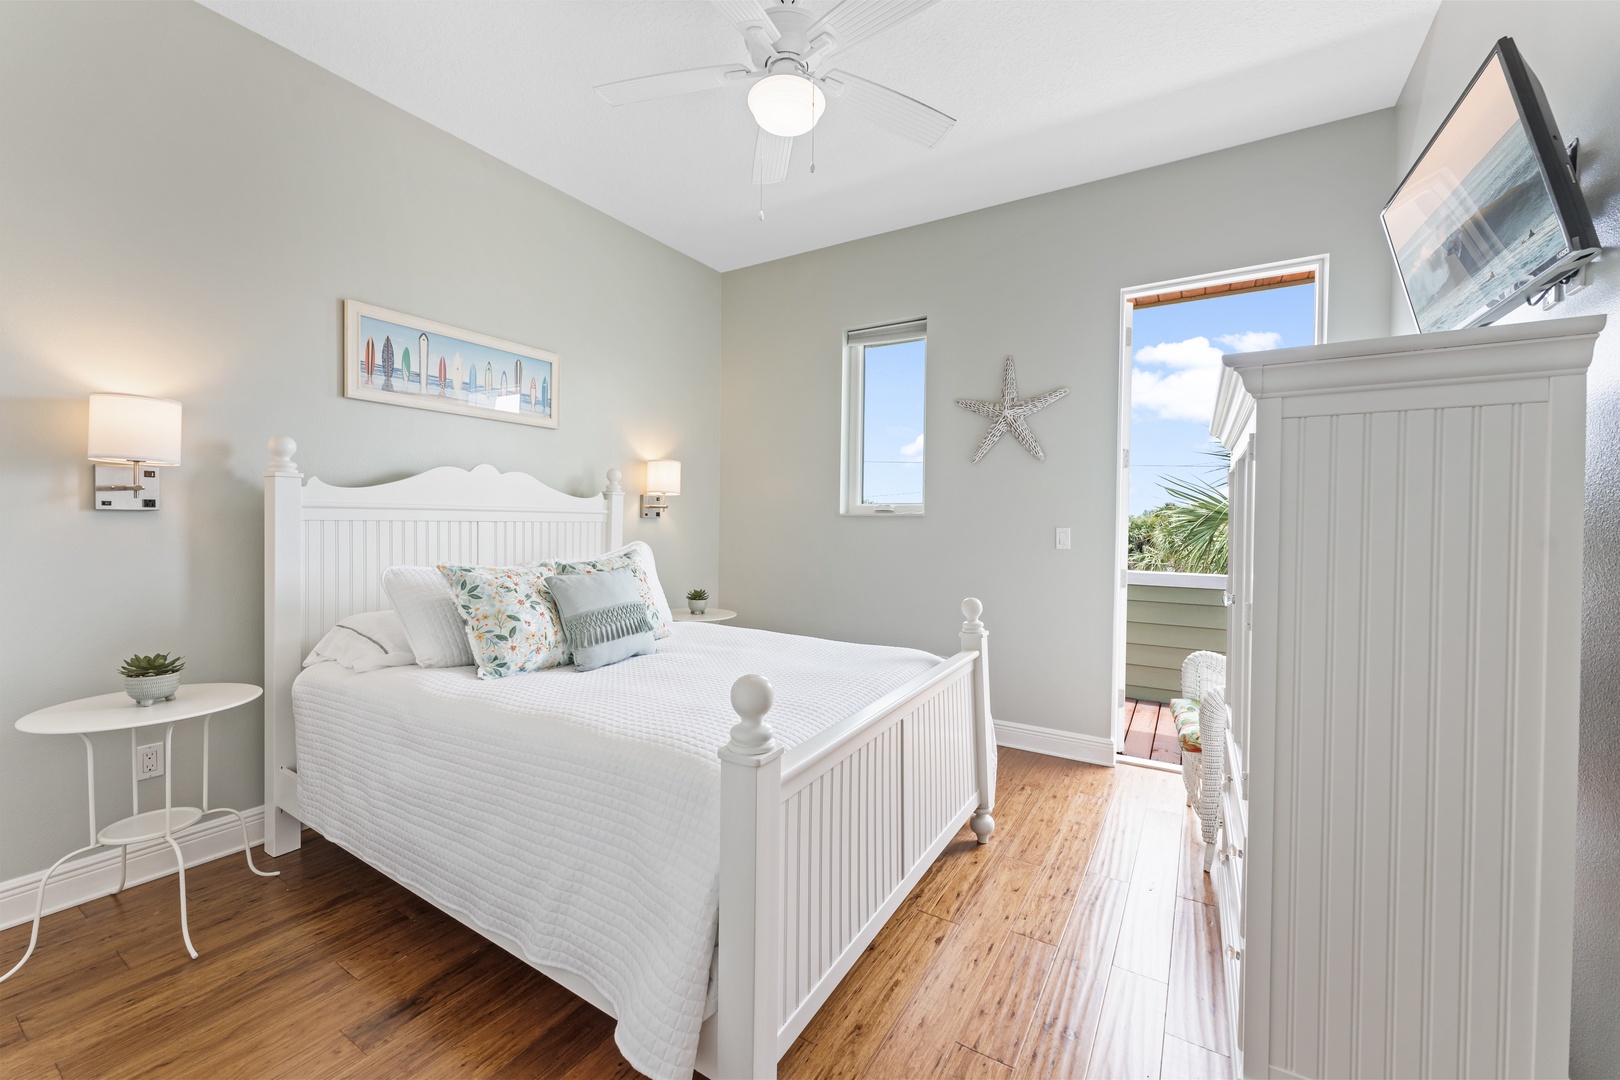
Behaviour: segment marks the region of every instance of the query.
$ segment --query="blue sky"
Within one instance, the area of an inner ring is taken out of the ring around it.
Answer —
[[[1196,477],[1217,482],[1216,462],[1203,455],[1219,446],[1207,433],[1221,371],[1220,357],[1226,353],[1315,344],[1315,285],[1305,285],[1147,308],[1133,314],[1132,410],[1130,514],[1136,514],[1168,501],[1161,483],[1168,476]]]
[[[924,398],[926,343],[920,340],[868,347],[864,351],[865,394],[864,400],[862,492],[866,503],[922,503],[924,467]]]

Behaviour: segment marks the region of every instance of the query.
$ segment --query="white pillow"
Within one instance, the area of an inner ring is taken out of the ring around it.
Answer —
[[[474,661],[469,644],[465,624],[458,610],[448,583],[438,569],[432,566],[393,566],[384,570],[382,578],[383,589],[403,625],[415,662],[425,668],[440,668],[472,666]]]
[[[396,612],[388,610],[354,614],[339,621],[321,640],[303,662],[305,668],[321,662],[331,661],[357,672],[366,672],[382,668],[416,664],[416,658],[410,648],[403,624]]]

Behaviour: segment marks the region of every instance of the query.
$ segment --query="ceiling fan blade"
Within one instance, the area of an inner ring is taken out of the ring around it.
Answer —
[[[823,83],[841,105],[894,132],[928,147],[934,146],[955,124],[955,119],[942,112],[894,90],[843,71],[832,71],[823,78]]]
[[[752,182],[757,185],[772,184],[783,181],[788,173],[794,140],[790,137],[773,135],[759,128],[758,133]]]
[[[833,39],[833,48],[843,49],[874,36],[933,5],[938,0],[843,0],[807,31],[807,40],[813,43],[825,34]]]
[[[596,92],[611,105],[617,106],[676,96],[721,87],[751,73],[742,65],[733,64],[714,67],[677,71],[639,77],[595,86]]]
[[[779,39],[780,33],[768,17],[760,0],[710,0],[725,18],[735,26],[745,39],[762,34],[764,44],[769,45]]]

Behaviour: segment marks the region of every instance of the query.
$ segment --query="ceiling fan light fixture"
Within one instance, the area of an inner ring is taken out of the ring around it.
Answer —
[[[751,88],[748,97],[748,107],[761,128],[772,135],[794,137],[805,134],[815,126],[825,110],[826,98],[821,88],[808,78],[798,74],[775,74],[761,79]]]

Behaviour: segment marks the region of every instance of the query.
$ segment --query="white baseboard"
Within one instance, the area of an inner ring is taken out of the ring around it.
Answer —
[[[995,719],[994,725],[997,744],[1001,746],[1106,766],[1114,766],[1116,754],[1112,739]]]
[[[53,875],[46,891],[44,910],[47,915],[115,892],[119,882],[120,851],[106,848],[65,865]],[[187,868],[242,851],[241,828],[234,815],[221,815],[185,832],[178,840]],[[0,930],[32,921],[37,891],[44,869],[0,883]],[[127,887],[176,873],[172,848],[160,839],[130,846]],[[250,846],[263,844],[264,810],[262,806],[243,811]]]

